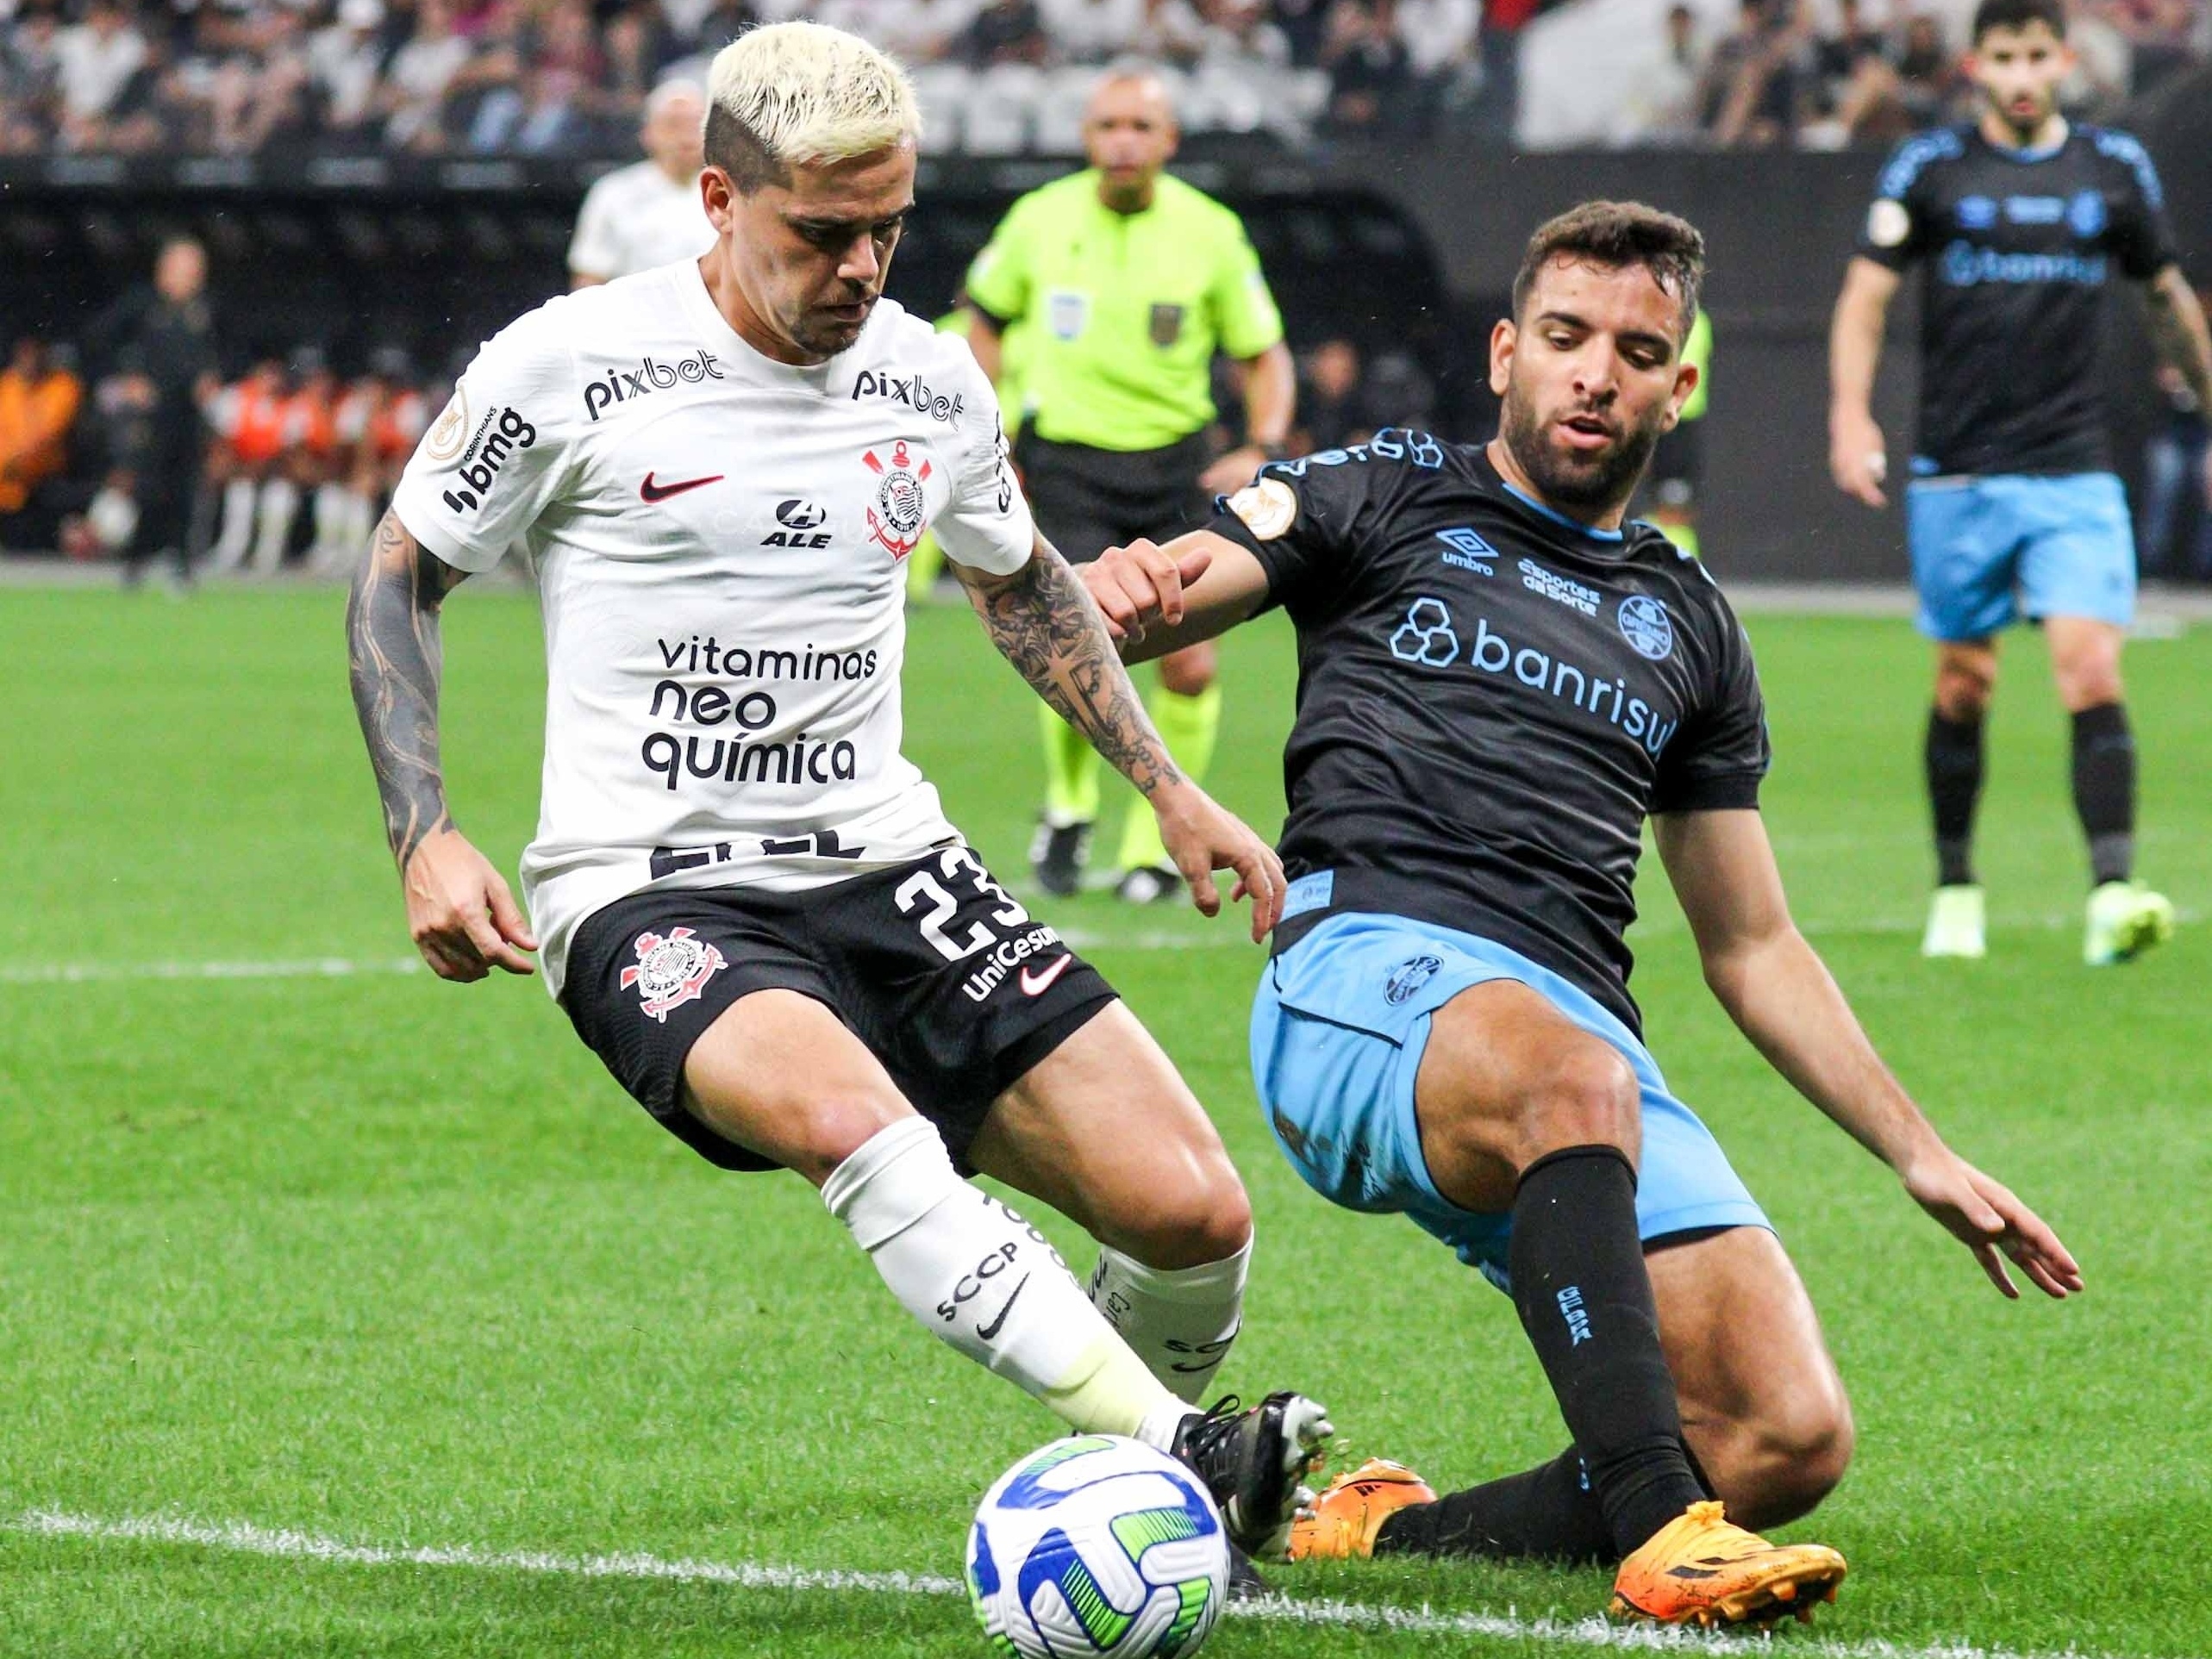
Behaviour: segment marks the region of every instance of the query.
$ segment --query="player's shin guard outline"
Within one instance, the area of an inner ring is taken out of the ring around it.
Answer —
[[[915,1317],[946,1343],[1040,1399],[1078,1431],[1150,1437],[1180,1420],[1188,1408],[1158,1381],[1090,1302],[1045,1238],[1014,1212],[959,1176],[934,1128],[917,1115],[882,1128],[834,1169],[822,1189],[825,1203],[871,1257],[887,1286]]]
[[[1159,1380],[1183,1400],[1195,1403],[1202,1397],[1238,1333],[1253,1241],[1248,1238],[1241,1249],[1222,1260],[1184,1269],[1156,1269],[1103,1244],[1090,1286],[1090,1299]]]

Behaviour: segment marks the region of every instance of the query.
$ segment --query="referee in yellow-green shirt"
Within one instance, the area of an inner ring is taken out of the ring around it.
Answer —
[[[1091,97],[1083,128],[1089,169],[1030,192],[1014,205],[967,274],[971,345],[987,377],[998,378],[1001,334],[1018,323],[1023,327],[1022,420],[1015,454],[1040,531],[1072,562],[1141,537],[1161,539],[1208,521],[1212,495],[1240,488],[1265,461],[1280,455],[1295,413],[1295,372],[1278,311],[1239,218],[1228,208],[1163,172],[1179,135],[1162,81],[1140,69],[1109,72]],[[1099,758],[1042,705],[1047,797],[1031,861],[1041,886],[1062,896],[1076,892],[1099,801]],[[1153,719],[1178,764],[1196,780],[1205,773],[1221,720],[1215,646],[1202,643],[1162,658]],[[1117,861],[1117,893],[1134,903],[1175,896],[1178,882],[1150,810],[1131,806]],[[1248,446],[1212,458],[1211,364],[1217,350],[1240,364]]]

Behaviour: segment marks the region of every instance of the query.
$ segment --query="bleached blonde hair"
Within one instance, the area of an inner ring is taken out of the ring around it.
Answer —
[[[794,21],[752,28],[720,51],[710,65],[706,155],[710,163],[727,168],[742,193],[788,178],[789,168],[843,160],[919,139],[922,124],[920,108],[907,74],[894,59],[855,34],[815,22]]]

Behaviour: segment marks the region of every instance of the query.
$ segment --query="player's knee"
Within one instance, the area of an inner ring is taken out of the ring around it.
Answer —
[[[1855,1447],[1855,1431],[1847,1402],[1838,1386],[1832,1385],[1792,1399],[1748,1427],[1743,1455],[1730,1478],[1717,1477],[1732,1518],[1755,1530],[1781,1525],[1810,1512],[1837,1487],[1847,1469]]]
[[[1593,1042],[1577,1045],[1561,1056],[1540,1082],[1529,1090],[1522,1112],[1524,1168],[1547,1152],[1565,1146],[1604,1144],[1619,1146],[1634,1157],[1639,1147],[1640,1082],[1626,1058],[1609,1045]]]
[[[1994,695],[1996,676],[1995,658],[1976,658],[1947,659],[1938,670],[1934,695],[1935,708],[1944,719],[1959,723],[1980,720],[1986,714]]]
[[[1174,1270],[1222,1261],[1243,1250],[1253,1238],[1253,1218],[1249,1200],[1242,1183],[1224,1157],[1217,1168],[1192,1171],[1187,1179],[1147,1184],[1145,1201],[1118,1230],[1122,1238],[1103,1239],[1126,1250],[1147,1267]]]
[[[2117,652],[2090,652],[2071,660],[2060,660],[2053,665],[2061,702],[2069,712],[2075,713],[2124,700],[2124,690]]]
[[[1164,689],[1178,695],[1197,696],[1212,686],[1217,673],[1217,652],[1209,643],[1181,650],[1161,659],[1159,665],[1160,683]]]

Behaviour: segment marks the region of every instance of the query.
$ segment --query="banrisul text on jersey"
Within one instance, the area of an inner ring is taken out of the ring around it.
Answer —
[[[1769,757],[1762,704],[1748,645],[1715,584],[1649,526],[1595,533],[1514,493],[1478,447],[1445,445],[1423,433],[1389,428],[1365,444],[1273,465],[1223,504],[1212,528],[1253,551],[1299,634],[1298,717],[1284,753],[1289,814],[1280,845],[1287,870],[1303,882],[1276,945],[1286,950],[1328,913],[1371,910],[1427,920],[1502,942],[1570,978],[1633,1024],[1626,932],[1645,817],[1657,812],[1754,808]]]

